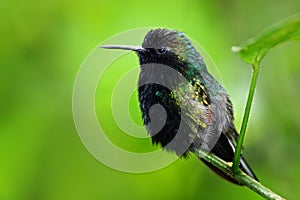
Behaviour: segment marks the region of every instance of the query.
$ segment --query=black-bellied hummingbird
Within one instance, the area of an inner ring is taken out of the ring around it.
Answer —
[[[153,143],[162,145],[162,147],[168,150],[175,151],[177,155],[185,157],[188,153],[192,153],[199,149],[212,153],[227,162],[232,162],[238,137],[238,134],[233,123],[234,118],[233,113],[233,108],[229,96],[223,86],[209,73],[202,57],[194,47],[184,33],[174,30],[163,29],[162,28],[151,30],[147,33],[141,46],[132,46],[110,45],[103,46],[101,48],[131,50],[137,53],[141,69],[139,79],[138,95],[144,123],[152,139]],[[243,157],[241,155],[240,162],[240,169],[253,178],[257,180],[255,175]],[[229,181],[239,184],[237,181],[202,159],[203,162],[218,174]]]

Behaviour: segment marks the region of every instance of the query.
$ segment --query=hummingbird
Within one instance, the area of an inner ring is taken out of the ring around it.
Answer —
[[[100,46],[107,49],[117,49],[134,51],[138,56],[140,67],[140,71],[138,85],[138,97],[143,120],[145,126],[152,139],[152,144],[160,144],[163,148],[174,152],[181,157],[185,157],[199,149],[212,153],[226,162],[232,162],[238,137],[238,133],[233,123],[234,119],[233,108],[230,98],[224,87],[208,72],[206,65],[202,57],[183,32],[167,29],[160,28],[150,30],[146,35],[141,46],[113,45]],[[204,160],[200,158],[206,165],[223,178],[233,183],[240,185],[241,184],[212,165]],[[256,176],[247,163],[242,155],[240,161],[240,169],[245,173],[254,179],[258,180]]]

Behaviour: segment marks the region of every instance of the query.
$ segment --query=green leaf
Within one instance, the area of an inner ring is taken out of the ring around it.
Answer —
[[[293,40],[300,40],[300,13],[288,19],[283,21],[282,21],[273,25],[254,38],[249,40],[248,42],[240,47],[233,47],[232,50],[236,52],[240,52],[242,59],[246,62],[252,64],[256,63],[260,63],[263,58],[269,50],[281,43]]]

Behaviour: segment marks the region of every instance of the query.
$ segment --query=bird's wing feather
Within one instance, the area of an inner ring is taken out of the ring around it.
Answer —
[[[212,100],[206,92],[205,85],[198,81],[184,85],[180,85],[172,92],[175,97],[180,105],[183,119],[191,128],[192,132],[193,133],[189,134],[195,146],[200,147],[204,150],[209,151],[212,149],[218,140],[221,134],[226,127],[227,122],[228,122],[226,110],[226,94],[219,94]]]

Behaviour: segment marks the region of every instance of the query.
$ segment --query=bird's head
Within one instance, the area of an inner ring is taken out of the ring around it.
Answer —
[[[206,66],[204,62],[202,57],[194,47],[189,39],[185,35],[184,33],[175,30],[163,29],[160,28],[151,30],[147,33],[141,46],[110,45],[101,46],[102,48],[113,49],[119,49],[135,51],[139,57],[140,65],[151,64],[161,64],[172,68],[181,73],[186,79],[190,81],[196,76],[200,76],[201,71],[207,71]]]
[[[160,28],[151,30],[147,33],[141,46],[133,46],[111,45],[106,45],[101,48],[116,49],[131,50],[136,52],[138,56],[141,65],[145,64],[154,63],[166,65],[175,69],[181,72],[185,72],[197,70],[198,71],[202,69],[206,68],[202,58],[198,52],[191,43],[184,33],[175,30],[163,29]]]
[[[179,32],[175,30],[161,29],[155,29],[149,31],[146,35],[143,42],[142,47],[150,52],[152,59],[151,61],[159,63],[166,59],[179,60],[186,63],[193,62],[199,59],[202,59],[198,52],[193,46],[190,41],[183,32]],[[140,57],[143,57],[142,53]]]

